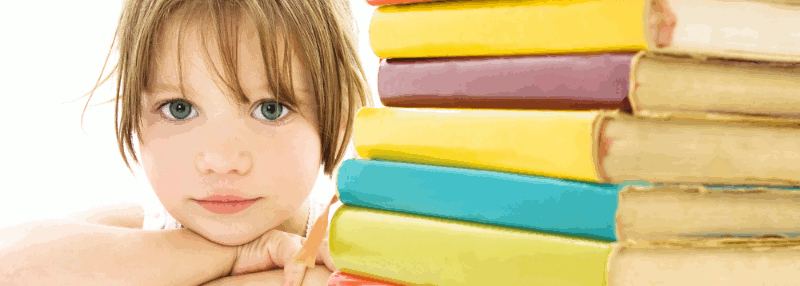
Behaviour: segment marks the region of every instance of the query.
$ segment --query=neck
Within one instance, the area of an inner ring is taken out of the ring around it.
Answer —
[[[308,198],[299,209],[288,219],[280,225],[275,228],[277,230],[284,231],[284,232],[296,234],[302,237],[305,237],[309,216],[310,206]]]

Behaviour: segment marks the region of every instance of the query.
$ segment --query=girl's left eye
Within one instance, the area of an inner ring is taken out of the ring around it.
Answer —
[[[259,104],[254,110],[252,114],[256,118],[265,120],[274,121],[279,119],[283,117],[289,113],[289,109],[282,104],[278,103],[274,101],[267,101]]]
[[[163,105],[160,109],[161,113],[173,120],[184,120],[196,117],[198,114],[197,110],[189,103],[184,100],[178,99],[169,102]]]

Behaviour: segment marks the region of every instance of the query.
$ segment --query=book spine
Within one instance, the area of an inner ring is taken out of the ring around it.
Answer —
[[[611,243],[553,235],[521,230],[368,209],[344,205],[334,215],[330,232],[330,251],[335,264],[340,271],[351,273],[368,273],[373,276],[414,285],[582,285],[590,286],[605,285],[607,259],[611,249]]]
[[[458,1],[426,2],[409,5],[390,5],[377,8],[372,18],[369,30],[372,50],[379,58],[412,58],[552,54],[587,52],[638,51],[646,48],[643,19],[645,0],[595,1],[575,0],[555,1],[521,0],[517,1]]]
[[[595,125],[600,113],[593,111],[531,111],[464,109],[415,109],[393,108],[362,108],[356,115],[354,140],[357,153],[363,158],[505,172],[593,182],[604,182],[597,170],[594,158],[596,152]]]
[[[474,222],[611,241],[615,241],[615,228],[614,221],[620,185],[598,184],[496,172],[371,160],[346,160],[340,167],[337,179],[337,188],[341,201],[345,204],[385,210]]]
[[[381,62],[378,74],[378,88],[381,101],[385,106],[402,107],[483,108],[514,109],[585,110],[600,109],[618,109],[631,110],[627,99],[632,53],[498,57],[443,58],[433,59],[388,59]]]

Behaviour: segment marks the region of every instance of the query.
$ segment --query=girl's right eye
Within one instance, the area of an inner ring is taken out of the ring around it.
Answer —
[[[181,99],[177,99],[169,102],[163,105],[160,109],[161,113],[173,120],[183,120],[193,118],[197,116],[198,114],[197,110],[193,108],[191,104]]]

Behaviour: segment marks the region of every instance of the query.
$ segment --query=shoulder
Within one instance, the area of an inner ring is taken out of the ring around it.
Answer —
[[[142,224],[144,215],[144,211],[141,205],[137,204],[120,204],[101,207],[95,209],[79,212],[68,217],[71,219],[89,223],[102,225],[137,229],[142,228]]]

